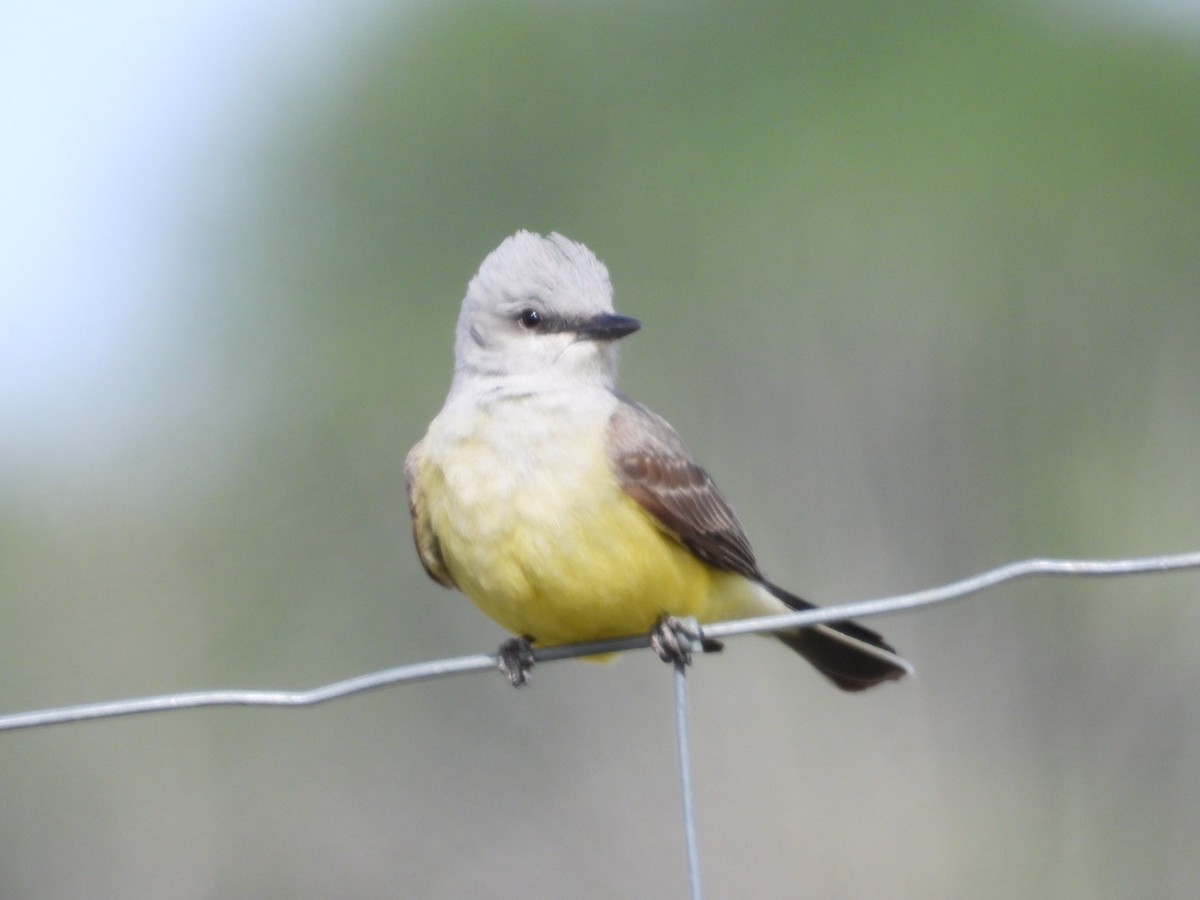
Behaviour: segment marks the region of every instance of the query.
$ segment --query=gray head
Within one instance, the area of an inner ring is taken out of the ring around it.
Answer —
[[[588,383],[614,384],[616,356],[613,342],[641,327],[637,320],[614,314],[608,270],[587,247],[554,233],[546,237],[521,230],[504,241],[483,263],[470,283],[462,305],[456,333],[456,380],[475,377],[512,378],[543,385]]]

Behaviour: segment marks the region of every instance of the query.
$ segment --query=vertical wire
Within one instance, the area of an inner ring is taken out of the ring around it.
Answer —
[[[691,900],[702,900],[702,889],[696,828],[690,756],[690,741],[688,727],[687,683],[686,678],[687,662],[679,659],[674,666],[675,699],[676,703],[675,716],[677,733],[678,763],[684,824],[684,833]]]

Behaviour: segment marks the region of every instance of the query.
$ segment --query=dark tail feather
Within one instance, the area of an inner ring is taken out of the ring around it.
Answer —
[[[844,621],[813,626],[777,633],[776,637],[807,660],[838,687],[847,691],[860,691],[889,680],[895,680],[912,673],[912,667],[877,633],[852,621]],[[763,585],[776,597],[794,610],[801,611],[814,608],[811,604],[764,580]]]

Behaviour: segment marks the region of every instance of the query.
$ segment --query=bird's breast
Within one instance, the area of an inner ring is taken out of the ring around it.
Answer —
[[[608,460],[606,437],[608,414],[565,409],[551,410],[528,404],[459,413],[434,422],[424,443],[429,514],[445,560],[459,588],[496,621],[513,631],[551,643],[647,631],[661,612],[684,598],[702,593],[708,569],[654,525],[649,516],[621,490]]]

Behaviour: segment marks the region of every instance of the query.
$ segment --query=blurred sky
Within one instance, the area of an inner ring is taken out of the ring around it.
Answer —
[[[144,0],[119,0],[107,4],[8,2],[0,12],[0,129],[0,451],[28,460],[71,432],[82,430],[91,441],[72,441],[78,450],[104,446],[104,437],[139,405],[129,397],[145,389],[146,364],[170,353],[181,318],[180,302],[168,289],[197,261],[188,239],[209,195],[226,204],[247,174],[241,163],[279,118],[286,98],[318,89],[379,4],[363,0],[327,5],[268,2],[157,3]]]

